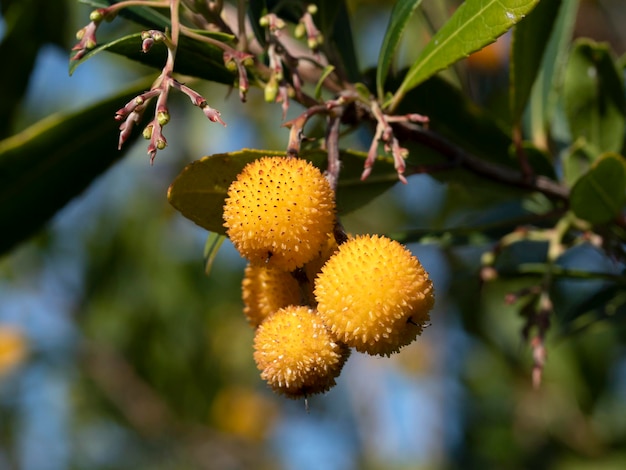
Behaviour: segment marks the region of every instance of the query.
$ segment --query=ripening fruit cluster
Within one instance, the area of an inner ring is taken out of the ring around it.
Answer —
[[[251,326],[255,328],[254,358],[263,378],[272,389],[291,398],[303,397],[327,391],[333,386],[352,349],[374,355],[389,356],[416,339],[430,319],[429,313],[435,303],[432,283],[419,261],[400,243],[384,237],[373,235],[356,236],[338,245],[333,234],[335,215],[334,191],[320,171],[306,160],[286,157],[266,157],[248,164],[230,186],[224,208],[224,218],[228,236],[241,255],[249,261],[242,284],[244,312]]]

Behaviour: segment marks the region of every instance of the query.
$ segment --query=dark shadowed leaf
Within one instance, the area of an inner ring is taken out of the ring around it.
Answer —
[[[529,142],[523,142],[522,147],[525,156],[535,175],[542,175],[556,181],[556,175],[553,164],[549,155],[539,149]],[[512,158],[516,158],[513,146],[511,149]]]
[[[510,68],[510,100],[512,123],[519,122],[525,109],[540,66],[562,2],[561,0],[542,0],[529,15],[514,28],[512,38]]]
[[[553,27],[553,32],[545,48],[544,54],[539,72],[532,89],[531,93],[529,117],[532,139],[536,146],[545,150],[549,149],[549,127],[552,122],[556,102],[561,92],[563,72],[565,67],[567,55],[577,14],[579,0],[569,0],[562,3],[557,19]]]
[[[378,97],[381,101],[384,96],[384,85],[394,56],[400,41],[403,32],[414,11],[420,4],[422,0],[398,0],[392,9],[390,18],[380,51],[379,55],[376,80]]]
[[[267,13],[267,6],[265,0],[257,0],[252,2],[248,2],[248,9],[247,11],[250,22],[251,28],[254,33],[255,37],[259,43],[263,46],[267,45],[267,41],[265,35],[265,29],[261,27],[259,22],[261,17]]]
[[[566,114],[573,140],[583,137],[598,153],[607,152],[620,152],[623,146],[626,121],[626,104],[622,77],[615,63],[608,45],[596,43],[585,38],[576,42],[567,65],[563,92],[564,96]]]
[[[207,230],[221,234],[225,233],[222,216],[224,203],[229,186],[247,163],[268,155],[277,155],[284,156],[286,152],[247,149],[235,152],[211,155],[191,163],[178,175],[168,190],[168,201],[184,216]],[[338,212],[345,213],[357,209],[397,183],[397,174],[390,159],[379,158],[371,175],[364,182],[360,180],[366,153],[346,150],[341,152],[342,168],[337,195]],[[301,151],[300,157],[309,160],[321,169],[325,170],[327,157],[326,152],[321,150]]]
[[[354,82],[360,80],[360,70],[357,62],[357,58],[348,9],[345,0],[321,0],[319,3],[319,12],[313,17],[317,21],[324,36],[324,48],[331,59],[331,63],[341,68],[347,79]]]
[[[122,17],[135,22],[147,28],[152,29],[164,30],[170,27],[170,19],[161,12],[167,12],[167,7],[159,9],[143,6],[130,6],[122,9],[119,14]],[[104,1],[92,0],[80,0],[81,2],[92,6],[95,8],[104,8],[117,3],[124,0],[113,0]]]
[[[626,161],[621,155],[613,154],[606,154],[599,158],[591,169],[579,179],[572,189],[570,202],[572,210],[577,217],[584,219],[594,224],[600,224],[608,222],[619,214],[626,201]]]
[[[114,119],[115,112],[134,96],[145,90],[149,83],[142,81],[119,95],[72,114],[54,115],[29,128],[17,135],[0,142],[0,242],[0,254],[4,253],[21,241],[34,234],[59,210],[75,196],[81,193],[94,179],[122,157],[130,146],[128,141],[122,151],[117,151],[119,122]],[[136,132],[133,139],[140,133]]]
[[[0,74],[0,88],[3,92],[0,101],[0,139],[8,136],[13,132],[14,116],[19,110],[19,106],[28,87],[31,74],[41,47],[48,43],[63,45],[63,34],[68,15],[66,2],[50,2],[46,0],[15,0],[1,2],[3,26],[2,39],[0,43],[0,55],[5,73]],[[32,13],[38,11],[37,15]]]
[[[516,160],[509,155],[509,151],[512,141],[508,134],[500,126],[491,115],[471,101],[467,95],[461,90],[440,77],[432,77],[409,92],[397,110],[398,114],[417,112],[427,115],[430,119],[429,128],[470,152],[484,159],[511,167],[516,167]]]
[[[607,283],[598,289],[582,301],[576,302],[570,305],[568,309],[564,308],[563,302],[557,302],[555,312],[559,319],[560,334],[567,335],[578,332],[583,328],[585,328],[598,321],[612,319],[621,321],[625,312],[626,300],[625,296],[626,290],[626,286],[613,284]],[[589,276],[593,279],[593,273]],[[620,315],[618,319],[616,314]]]
[[[223,58],[223,51],[216,46],[181,36],[175,62],[174,70],[179,73],[225,84],[233,84],[235,75],[226,69]],[[167,50],[165,45],[161,43],[155,43],[148,53],[143,53],[141,46],[142,42],[141,33],[136,33],[96,47],[79,60],[70,62],[69,70],[71,75],[78,66],[86,60],[103,51],[113,52],[146,65],[159,69],[164,67],[167,55]],[[211,33],[196,31],[197,33],[223,41],[229,41],[233,37],[219,33]]]

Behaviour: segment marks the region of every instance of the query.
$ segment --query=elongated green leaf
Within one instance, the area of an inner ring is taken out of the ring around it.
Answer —
[[[563,91],[567,118],[573,139],[583,138],[594,147],[597,153],[606,152],[620,152],[623,146],[626,121],[626,101],[624,97],[624,87],[621,73],[616,66],[608,45],[584,39],[576,42],[567,66]]]
[[[229,186],[247,163],[268,155],[285,155],[285,152],[244,149],[237,152],[211,155],[191,163],[178,175],[168,190],[168,201],[184,216],[207,230],[221,234],[225,234],[222,215],[225,198]],[[347,150],[341,152],[342,168],[337,195],[337,205],[340,213],[346,213],[360,207],[397,183],[397,174],[390,159],[380,158],[376,163],[372,173],[364,183],[360,180],[366,153]],[[302,151],[299,156],[306,159],[324,170],[328,156],[323,150]]]
[[[14,116],[19,110],[19,106],[27,90],[31,74],[41,47],[48,42],[63,45],[63,33],[68,16],[67,6],[66,2],[58,2],[54,4],[46,0],[4,1],[2,8],[2,18],[4,22],[3,32],[0,44],[0,56],[4,65],[5,73],[0,74],[0,89],[4,91],[0,100],[0,138],[6,137],[13,132]],[[46,17],[46,22],[40,19]],[[38,14],[34,15],[35,10]]]
[[[579,179],[572,189],[570,201],[571,208],[575,215],[594,224],[600,224],[608,222],[619,214],[623,208],[626,201],[626,160],[621,155],[610,153],[599,158],[591,169]]]
[[[577,15],[579,0],[569,0],[562,3],[552,34],[546,48],[540,69],[531,93],[530,106],[530,124],[532,139],[537,147],[545,150],[549,149],[549,127],[553,119],[554,111],[561,90],[563,73],[566,62],[567,55]]]
[[[251,28],[254,33],[255,37],[261,46],[264,47],[267,43],[265,33],[265,29],[260,26],[260,18],[265,15],[268,11],[267,7],[266,0],[257,0],[252,2],[247,2],[248,8],[247,12],[250,22]]]
[[[357,60],[357,56],[350,21],[351,17],[348,12],[348,8],[345,0],[319,0],[319,11],[315,18],[319,23],[320,28],[325,38],[323,46],[332,64],[335,65],[348,80],[354,82],[360,80],[360,71]]]
[[[123,8],[120,12],[120,16],[137,23],[147,28],[154,29],[165,30],[165,28],[170,28],[171,23],[169,18],[163,14],[157,9],[145,6],[134,6]],[[87,4],[92,6],[95,8],[105,8],[113,4],[119,3],[121,0],[116,1],[114,0],[103,1],[93,0],[81,0],[81,3]],[[167,8],[163,9],[160,11],[167,11]]]
[[[594,291],[588,293],[582,301],[571,299],[571,289],[567,289],[558,299],[563,301],[553,303],[558,320],[559,335],[565,336],[579,334],[585,329],[600,321],[613,321],[621,325],[626,311],[626,302],[625,285],[604,283]],[[592,281],[594,273],[588,273]]]
[[[422,51],[415,62],[411,67],[391,101],[387,104],[390,109],[394,110],[407,92],[436,73],[446,68],[457,61],[493,42],[517,23],[535,7],[539,0],[466,0],[456,11],[450,19],[437,33]]]
[[[212,232],[208,236],[205,245],[204,252],[205,274],[208,275],[210,274],[213,263],[219,251],[219,250],[226,238],[224,235]]]
[[[384,85],[394,56],[400,41],[403,32],[414,11],[420,4],[423,0],[398,0],[392,10],[387,28],[380,51],[378,62],[376,81],[377,85],[377,91],[379,99],[382,100],[384,96]]]
[[[512,38],[510,68],[510,98],[511,116],[513,124],[519,122],[525,109],[545,52],[545,46],[549,39],[561,5],[562,0],[542,0],[529,15],[514,28]]]
[[[0,254],[5,253],[18,243],[35,233],[59,210],[75,196],[79,194],[99,175],[123,156],[130,143],[126,144],[122,151],[117,150],[119,122],[114,120],[115,112],[125,103],[150,86],[148,82],[143,81],[121,94],[73,114],[52,116],[17,135],[0,142],[0,234]],[[140,133],[135,131],[133,139]]]
[[[182,36],[181,35],[174,68],[175,72],[225,84],[232,84],[234,79],[235,75],[226,69],[223,59],[223,51],[216,46]],[[86,60],[103,51],[113,52],[149,66],[160,69],[165,65],[167,54],[166,46],[161,43],[155,43],[148,53],[143,53],[141,46],[142,42],[141,33],[136,33],[96,47],[78,61],[70,61],[69,73],[73,74],[77,67]],[[233,38],[226,34],[201,32],[201,34],[223,41],[229,41]]]
[[[331,65],[327,65],[324,69],[316,85],[314,94],[315,98],[315,99],[319,100],[321,98],[322,92],[323,84],[326,78],[334,71],[335,67]]]

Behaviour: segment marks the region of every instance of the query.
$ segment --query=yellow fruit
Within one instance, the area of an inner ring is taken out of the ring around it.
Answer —
[[[259,326],[264,319],[281,308],[291,305],[300,305],[302,301],[302,294],[297,280],[288,272],[262,266],[248,265],[245,270],[242,286],[242,295],[244,303],[244,312],[250,324],[255,328]]]
[[[319,315],[337,339],[360,351],[375,355],[390,355],[411,342],[421,333],[425,323],[429,321],[429,312],[434,304],[434,292],[432,283],[419,261],[401,244],[388,238],[375,236],[359,236],[341,245],[337,253],[330,258],[318,276],[315,287],[315,293]]]
[[[247,165],[229,188],[224,210],[224,225],[232,242],[239,252],[253,264],[261,264],[288,271],[301,267],[316,256],[327,239],[327,234],[333,229],[335,208],[334,192],[320,171],[310,163],[302,159],[283,157],[264,157]]]
[[[339,249],[336,241],[334,235],[331,233],[327,235],[327,241],[324,243],[315,257],[305,265],[304,269],[309,280],[313,283],[323,266],[334,253]]]
[[[312,394],[325,392],[335,385],[335,380],[338,376],[349,354],[349,349],[344,345],[335,341],[314,310],[301,306],[291,306],[280,310],[265,319],[256,331],[254,342],[254,358],[263,378],[273,390],[290,398],[306,397]]]

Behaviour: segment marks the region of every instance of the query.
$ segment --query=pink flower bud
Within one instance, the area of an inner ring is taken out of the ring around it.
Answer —
[[[146,53],[151,49],[155,42],[154,39],[149,37],[149,38],[144,39],[142,43],[142,52]]]
[[[218,122],[221,124],[225,127],[226,127],[226,123],[222,120],[220,116],[220,112],[215,109],[208,106],[205,101],[205,106],[201,107],[202,110],[206,117],[212,122]]]

